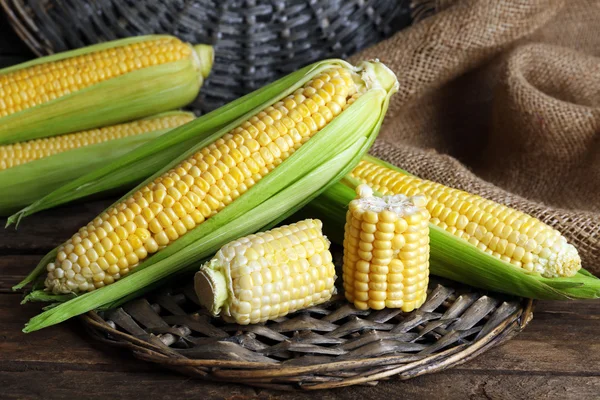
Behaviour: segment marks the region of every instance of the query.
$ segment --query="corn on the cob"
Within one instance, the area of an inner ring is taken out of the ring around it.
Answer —
[[[218,212],[244,193],[326,125],[365,90],[365,86],[355,82],[352,72],[344,68],[330,68],[317,76],[291,95],[260,112],[212,144],[198,152],[120,203],[112,207],[83,228],[58,249],[56,260],[47,266],[46,287],[56,293],[85,292],[110,284],[128,273],[150,254],[155,253]]]
[[[227,321],[242,324],[256,323],[280,317],[292,312],[328,301],[334,292],[335,268],[329,248],[329,241],[322,235],[322,223],[318,220],[307,220],[248,236],[229,243],[221,248],[211,260],[202,266],[195,276],[195,290],[201,303],[214,315],[220,315]]]
[[[212,65],[212,47],[204,45],[191,46],[172,36],[157,35],[125,39],[58,54],[0,70],[0,143],[11,143],[84,130],[139,118],[185,105],[195,98]]]
[[[416,193],[422,193],[431,199],[426,206],[431,215],[431,223],[493,256],[531,273],[538,273],[545,277],[573,277],[581,267],[581,261],[577,251],[560,233],[539,220],[524,213],[475,195],[401,173],[374,162],[363,159],[350,175],[361,182],[368,184],[375,190],[383,194],[403,194],[410,196]]]
[[[170,113],[135,121],[71,134],[33,140],[26,142],[0,146],[0,171],[9,168],[56,154],[91,145],[154,131],[171,129],[193,120],[193,115],[188,113]]]
[[[429,213],[425,207],[427,200],[422,194],[409,197],[401,195],[374,197],[372,189],[363,183],[356,188],[358,197],[350,203],[346,218],[344,243],[343,280],[346,299],[351,302],[359,309],[400,308],[407,313],[421,306],[425,300],[429,273]]]

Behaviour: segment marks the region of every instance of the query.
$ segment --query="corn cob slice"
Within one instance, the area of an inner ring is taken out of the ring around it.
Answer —
[[[581,261],[577,251],[560,233],[538,220],[524,213],[483,198],[433,182],[400,173],[378,164],[362,160],[350,176],[370,185],[381,194],[404,194],[409,196],[420,192],[431,198],[427,206],[432,218],[431,223],[464,240],[493,256],[532,273],[538,273],[545,277],[574,276],[581,267]]]
[[[119,40],[42,58],[12,67],[0,70],[0,144],[12,143],[84,130],[139,118],[185,105],[195,98],[212,65],[212,47],[204,45],[191,46],[172,36],[154,35]]]
[[[401,195],[374,197],[372,189],[363,183],[356,188],[357,198],[350,202],[345,224],[343,275],[345,297],[359,309],[401,308],[404,312],[409,312],[421,306],[425,302],[429,271],[429,213],[425,207],[427,200],[422,194],[409,197]]]
[[[0,146],[0,170],[2,170],[63,152],[113,140],[134,136],[153,131],[168,130],[193,120],[193,115],[189,113],[169,113],[131,122],[81,132],[34,140],[26,142]]]
[[[320,192],[350,172],[374,141],[381,125],[391,96],[398,88],[397,80],[391,71],[377,61],[363,63],[355,67],[341,60],[324,60],[304,68],[252,94],[184,126],[169,134],[166,141],[163,136],[142,149],[132,151],[136,156],[125,156],[126,162],[119,160],[118,168],[153,154],[160,157],[163,153],[157,149],[169,149],[164,145],[183,144],[188,140],[196,140],[189,150],[171,162],[124,197],[117,204],[124,202],[135,193],[204,148],[252,117],[256,112],[280,101],[317,76],[333,68],[342,68],[350,71],[356,85],[367,88],[348,108],[335,118],[273,170],[257,182],[237,199],[153,256],[141,262],[131,273],[107,287],[74,296],[56,295],[40,290],[37,279],[57,256],[58,248],[48,253],[18,287],[34,282],[34,291],[27,296],[26,301],[55,301],[62,302],[30,320],[24,331],[29,332],[53,325],[92,309],[110,309],[159,285],[163,279],[196,272],[198,262],[207,258],[228,242],[260,230],[268,229],[288,217],[315,198]],[[214,127],[220,125],[224,120],[228,125],[214,132]]]
[[[322,223],[318,220],[306,220],[251,235],[229,243],[220,249],[212,259],[201,267],[195,276],[195,290],[202,305],[214,315],[221,315],[224,320],[241,324],[257,323],[278,318],[292,312],[328,301],[334,292],[335,268],[329,248],[329,241],[322,235]]]
[[[185,160],[91,222],[60,247],[55,261],[49,264],[46,287],[55,293],[86,292],[112,283],[128,273],[150,254],[157,252],[224,208],[249,189],[333,119],[366,88],[356,83],[351,71],[343,68],[332,68],[321,73],[291,95],[260,112],[210,145]]]

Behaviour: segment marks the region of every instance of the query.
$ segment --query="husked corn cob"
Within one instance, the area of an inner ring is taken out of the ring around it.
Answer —
[[[187,159],[128,198],[105,212],[81,229],[58,250],[56,260],[47,266],[48,275],[45,283],[47,288],[55,293],[84,292],[107,285],[121,278],[148,256],[171,243],[225,207],[244,193],[326,125],[360,94],[364,87],[354,81],[354,72],[344,68],[333,67],[322,72],[291,95],[258,113],[224,136]]]
[[[190,46],[173,37],[162,37],[152,40],[140,42],[65,59],[53,62],[36,65],[32,67],[0,75],[0,117],[6,116],[34,106],[42,104],[101,82],[127,73],[135,70],[180,60],[191,56],[193,51]]]
[[[408,196],[418,193],[422,193],[431,199],[426,206],[431,215],[431,223],[455,236],[464,240],[493,256],[531,273],[538,273],[545,277],[567,277],[575,275],[581,267],[581,261],[577,251],[560,233],[537,219],[527,214],[469,193],[444,186],[440,184],[400,173],[381,165],[362,160],[350,176],[370,185],[375,190],[383,194],[404,194]]]
[[[66,151],[112,140],[158,130],[171,129],[193,120],[193,115],[184,113],[159,116],[135,121],[81,132],[34,140],[26,142],[0,146],[0,170],[5,169]]]
[[[245,237],[232,242],[222,247],[212,260],[202,266],[195,276],[195,290],[202,304],[215,315],[220,315],[227,321],[242,324],[256,323],[277,318],[298,310],[322,303],[330,299],[334,292],[335,268],[329,248],[330,243],[322,233],[322,221],[309,219]]]
[[[356,188],[358,197],[350,203],[346,218],[344,241],[343,281],[346,299],[351,302],[359,309],[400,308],[407,313],[421,306],[425,302],[429,273],[429,213],[425,207],[427,200],[422,194],[408,197],[401,194],[392,196],[374,197],[373,190],[363,183]]]

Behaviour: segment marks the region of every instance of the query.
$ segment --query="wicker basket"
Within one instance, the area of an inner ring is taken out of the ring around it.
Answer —
[[[175,0],[167,1],[145,0],[107,0],[83,1],[51,0],[0,0],[14,29],[37,55],[44,55],[117,38],[150,33],[171,33],[189,42],[214,44],[216,56],[213,70],[193,108],[199,111],[211,110],[316,60],[331,57],[345,57],[386,37],[410,23],[409,0],[219,0]]]
[[[317,390],[360,384],[371,384],[394,377],[406,379],[442,370],[464,362],[507,340],[522,330],[532,318],[532,301],[493,294],[488,294],[436,278],[430,283],[428,301],[418,310],[407,314],[395,309],[376,311],[359,311],[339,296],[327,303],[264,324],[244,326],[224,323],[207,315],[201,308],[191,285],[176,286],[160,290],[144,298],[134,300],[116,309],[100,313],[91,312],[82,318],[92,336],[108,344],[128,348],[137,357],[200,379],[231,382],[282,390]]]

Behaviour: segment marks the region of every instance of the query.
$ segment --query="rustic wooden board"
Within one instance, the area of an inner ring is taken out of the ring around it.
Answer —
[[[218,384],[192,380],[135,359],[126,351],[102,347],[87,336],[79,322],[74,321],[27,335],[20,332],[24,323],[40,310],[37,304],[19,305],[21,294],[11,292],[9,287],[24,277],[46,251],[59,244],[80,226],[109,204],[110,199],[55,209],[24,220],[18,230],[0,230],[0,370],[1,398],[14,399],[69,398],[116,399],[137,397],[179,399],[189,396],[206,399],[301,399],[309,395],[263,391],[233,384]],[[577,301],[573,302],[539,302],[530,325],[516,338],[472,361],[441,373],[419,377],[408,381],[382,382],[375,386],[352,387],[310,394],[311,399],[336,399],[397,398],[400,393],[403,399],[421,398],[452,399],[600,399],[600,301]]]

